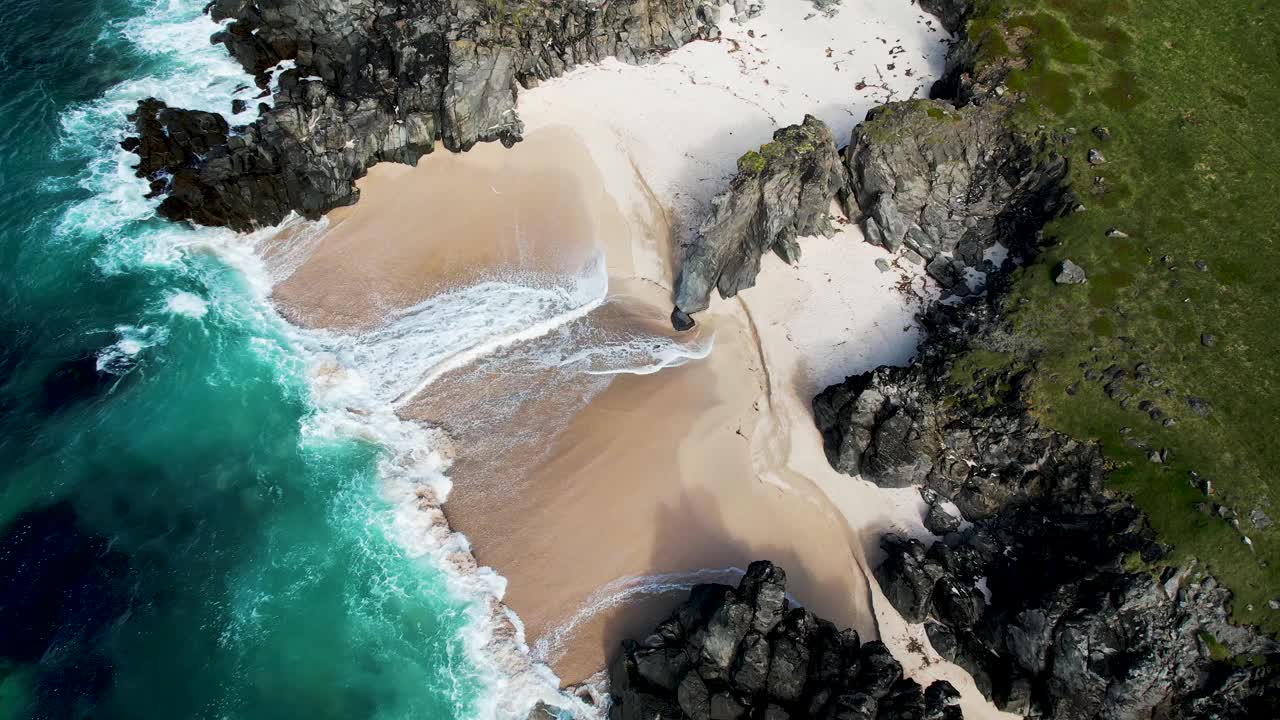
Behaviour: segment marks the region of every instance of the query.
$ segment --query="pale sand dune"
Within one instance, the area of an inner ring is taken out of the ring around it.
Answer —
[[[909,638],[922,639],[920,627],[906,627],[869,579],[879,534],[887,530],[921,534],[921,508],[915,491],[886,491],[834,472],[826,462],[808,407],[813,393],[848,374],[908,359],[916,343],[915,296],[898,292],[899,283],[924,291],[919,269],[908,265],[882,275],[872,263],[880,255],[851,226],[832,238],[805,238],[798,268],[767,257],[759,285],[734,301],[714,301],[691,344],[715,333],[715,349],[708,358],[648,375],[581,375],[546,365],[540,354],[555,337],[538,339],[447,373],[402,411],[442,425],[456,441],[455,487],[444,509],[454,527],[470,536],[478,562],[492,566],[509,581],[505,601],[524,621],[529,642],[568,683],[597,671],[622,637],[642,635],[684,592],[648,593],[707,579],[734,580],[721,570],[766,557],[787,569],[793,599],[869,638],[881,636],[919,682],[946,676],[962,690],[967,717],[998,717],[957,667],[908,651]],[[364,328],[436,292],[515,270],[572,271],[598,246],[606,255],[611,281],[609,301],[563,330],[607,339],[668,336],[669,289],[679,244],[687,240],[744,151],[767,141],[774,128],[816,113],[842,138],[878,102],[922,94],[941,68],[943,38],[907,0],[846,0],[836,17],[822,17],[802,0],[772,0],[761,17],[741,26],[724,22],[725,40],[692,44],[647,67],[608,63],[575,71],[520,96],[528,138],[512,150],[483,145],[460,157],[436,152],[414,168],[380,165],[362,182],[360,204],[331,214],[328,232],[278,265],[309,255],[276,290],[276,300],[298,322],[338,329]]]

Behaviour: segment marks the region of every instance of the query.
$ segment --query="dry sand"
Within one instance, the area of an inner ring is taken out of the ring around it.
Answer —
[[[927,291],[919,268],[901,263],[884,275],[872,263],[885,253],[864,243],[852,225],[831,238],[802,239],[804,256],[796,268],[766,257],[759,285],[733,301],[716,300],[693,338],[674,338],[666,324],[673,260],[743,152],[767,140],[773,129],[811,111],[843,138],[873,104],[920,94],[941,69],[943,35],[908,1],[847,0],[836,17],[811,16],[812,6],[799,0],[773,0],[762,16],[740,27],[724,22],[725,40],[691,44],[650,67],[628,67],[610,62],[576,71],[520,96],[528,139],[511,150],[483,145],[464,155],[430,154],[415,168],[382,165],[360,182],[361,203],[331,214],[326,232],[278,239],[262,249],[280,278],[274,296],[286,315],[303,324],[341,330],[374,328],[392,311],[473,281],[530,271],[571,272],[597,248],[607,259],[611,290],[605,304],[559,329],[444,374],[402,411],[446,428],[457,444],[453,492],[444,508],[454,528],[468,534],[477,560],[508,578],[505,602],[521,616],[532,651],[569,683],[597,672],[622,637],[639,635],[667,612],[693,581],[727,581],[752,559],[767,558],[784,565],[793,599],[865,636],[884,638],[917,681],[946,677],[961,689],[968,717],[996,717],[964,674],[929,651],[920,626],[906,626],[869,579],[882,531],[922,534],[920,500],[914,490],[886,491],[834,472],[826,462],[808,407],[814,392],[850,374],[909,358],[919,337],[912,316]],[[691,352],[714,335],[714,351],[706,358],[651,374],[586,375],[547,361],[565,337],[615,345],[651,339]]]

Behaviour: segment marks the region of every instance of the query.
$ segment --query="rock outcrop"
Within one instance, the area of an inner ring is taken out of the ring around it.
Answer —
[[[972,379],[954,377],[968,353],[976,349],[996,358],[1017,340],[1002,328],[991,302],[935,308],[925,322],[929,337],[913,366],[878,369],[827,389],[814,400],[815,415],[833,466],[885,486],[919,485],[954,502],[971,526],[963,532],[952,530],[931,545],[888,535],[881,542],[887,558],[874,572],[886,596],[909,623],[924,622],[935,651],[971,672],[979,688],[1002,708],[1024,715],[1059,719],[1251,717],[1280,700],[1280,643],[1228,621],[1229,593],[1196,567],[1147,571],[1167,554],[1135,506],[1104,491],[1102,454],[1097,447],[1039,427],[1022,400],[1024,372],[998,365],[972,370]],[[1223,648],[1235,661],[1213,656],[1216,648]]]
[[[902,676],[902,668],[880,641],[861,643],[853,630],[841,631],[803,608],[791,607],[785,596],[785,573],[769,562],[753,562],[736,590],[726,585],[700,585],[692,589],[688,600],[641,642],[627,641],[610,670],[612,720],[714,720],[806,718],[852,720],[959,720],[958,692],[946,681],[935,682],[922,692],[918,684]]]
[[[962,29],[968,16],[972,12],[974,5],[973,0],[919,0],[918,4],[922,10],[937,17],[945,30],[954,34]]]
[[[130,567],[130,558],[113,548],[113,538],[92,534],[82,526],[74,508],[66,501],[22,512],[0,529],[0,660],[0,667],[13,664],[30,666],[32,689],[42,717],[79,717],[112,688],[113,666],[106,648],[112,631],[122,614],[144,611],[149,599],[138,596],[138,579]]]
[[[137,137],[125,142],[143,158],[137,173],[152,180],[152,193],[168,193],[158,210],[163,217],[243,230],[276,223],[294,211],[310,217],[357,200],[353,182],[377,161],[414,162],[439,140],[450,150],[464,150],[482,141],[517,142],[523,130],[514,109],[517,89],[560,74],[575,65],[614,56],[626,62],[645,62],[698,38],[715,36],[716,6],[695,0],[597,2],[582,0],[548,3],[531,0],[407,0],[400,2],[305,0],[213,0],[208,12],[226,28],[213,37],[255,78],[265,100],[275,85],[273,105],[262,104],[256,121],[232,128],[218,115],[166,107],[154,100],[143,101],[135,118]],[[248,106],[244,98],[235,98],[235,110]]]
[[[828,459],[837,470],[889,487],[921,486],[931,504],[929,528],[942,536],[930,544],[891,535],[881,538],[885,559],[874,572],[887,598],[909,623],[923,623],[934,650],[966,669],[997,707],[1026,716],[1057,719],[1264,718],[1280,704],[1280,644],[1253,629],[1230,624],[1228,592],[1194,564],[1165,562],[1168,553],[1136,506],[1104,488],[1104,458],[1099,448],[1039,426],[1025,401],[1035,349],[1002,322],[999,309],[1011,264],[999,269],[982,263],[984,252],[999,242],[1016,262],[1038,253],[1043,225],[1073,204],[1062,187],[1066,167],[1060,151],[1071,139],[1045,131],[1025,136],[1010,122],[999,62],[972,73],[973,46],[966,39],[952,48],[947,76],[935,88],[954,99],[898,103],[875,111],[856,131],[845,158],[850,177],[845,209],[864,224],[869,241],[919,254],[940,283],[967,267],[989,271],[986,298],[931,308],[922,318],[926,339],[911,367],[881,367],[825,389],[813,402]],[[953,502],[969,526],[937,516],[941,498]],[[1084,282],[1084,271],[1064,263],[1058,281]],[[934,0],[924,7],[963,8],[969,3]]]
[[[1035,250],[1027,243],[1047,220],[1058,215],[1067,206],[1060,184],[1066,173],[1066,160],[1055,151],[1067,140],[1045,131],[1031,136],[1017,131],[1008,120],[1009,108],[997,101],[957,106],[942,100],[914,100],[877,107],[855,129],[844,157],[850,182],[840,199],[850,219],[862,223],[867,240],[896,253],[905,247],[914,259],[925,262],[930,275],[948,290],[966,294],[964,267],[987,273],[999,269],[984,261],[986,252],[999,242],[1014,260],[1028,258]]]
[[[713,200],[711,214],[698,230],[698,235],[685,252],[675,284],[673,323],[681,330],[684,322],[674,322],[678,314],[688,315],[706,309],[713,288],[726,298],[754,285],[763,255],[771,250],[789,264],[797,261],[801,252],[796,237],[831,232],[829,212],[832,200],[843,183],[843,173],[832,135],[824,123],[808,114],[802,123],[776,130],[772,141],[738,159],[738,170],[727,189]]]

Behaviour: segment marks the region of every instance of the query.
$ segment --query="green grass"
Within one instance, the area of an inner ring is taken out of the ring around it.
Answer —
[[[740,156],[737,162],[737,168],[739,173],[755,175],[762,173],[765,168],[767,163],[765,158],[758,151],[749,151]]]
[[[1235,593],[1234,618],[1280,633],[1280,614],[1266,603],[1280,595],[1280,272],[1280,2],[1254,0],[994,0],[983,5],[968,30],[981,46],[979,63],[1014,59],[1007,85],[1022,98],[1015,116],[1019,125],[1074,128],[1070,182],[1085,210],[1050,224],[1045,235],[1056,240],[1036,265],[1021,270],[1004,306],[1016,327],[1037,349],[1031,406],[1043,423],[1077,437],[1101,441],[1110,462],[1109,484],[1132,497],[1147,513],[1162,542],[1172,545],[1171,565],[1196,559]],[[1157,385],[1130,383],[1128,408],[1105,395],[1102,383],[1083,380],[1081,362],[1101,372],[1114,363],[1131,371],[1146,362]],[[1065,257],[1084,267],[1090,280],[1082,286],[1056,286],[1051,271]],[[1256,507],[1278,522],[1267,530],[1256,530],[1247,517]],[[1167,427],[1137,407],[1150,400],[1177,424]],[[1209,401],[1211,414],[1200,418],[1185,401],[1189,395]],[[1101,150],[1108,162],[1095,168],[1085,162],[1089,148]],[[1211,509],[1220,504],[1237,514],[1240,530]],[[1101,141],[1089,131],[1096,126],[1110,128],[1111,139]],[[1191,471],[1213,482],[1209,498]],[[1214,348],[1200,344],[1203,332],[1217,336]],[[1165,462],[1152,463],[1149,454],[1165,448]],[[1106,237],[1109,227],[1123,230],[1129,238]]]

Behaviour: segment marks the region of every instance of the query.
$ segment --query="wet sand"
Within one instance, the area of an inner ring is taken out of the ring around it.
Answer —
[[[624,237],[622,216],[603,190],[601,178],[584,146],[568,127],[547,127],[510,150],[495,143],[479,145],[465,155],[438,151],[420,159],[418,167],[386,163],[375,166],[357,183],[361,198],[356,205],[332,211],[327,218],[329,227],[322,237],[277,238],[262,250],[267,262],[279,266],[301,254],[306,259],[273,289],[273,297],[291,321],[307,326],[347,330],[374,326],[391,311],[407,307],[440,292],[504,274],[575,272],[595,253],[597,238]],[[304,248],[294,247],[290,240],[312,244]]]
[[[736,312],[702,321],[715,327],[715,347],[709,358],[649,375],[618,375],[567,424],[548,454],[531,472],[517,498],[494,503],[495,486],[505,482],[504,476],[477,477],[460,467],[446,512],[452,525],[474,541],[478,561],[496,567],[510,582],[506,600],[524,621],[529,640],[566,682],[579,682],[601,668],[623,638],[642,636],[681,599],[695,570],[743,568],[754,559],[771,559],[787,569],[791,595],[821,615],[865,633],[874,632],[865,582],[847,542],[843,522],[820,496],[781,489],[759,479],[755,467],[752,440],[765,407],[766,385],[753,335]],[[592,614],[584,611],[593,603],[608,605],[611,595],[595,593],[613,582],[633,589],[650,584],[677,584],[683,590],[657,595],[641,590],[632,596],[642,603],[626,602]]]

